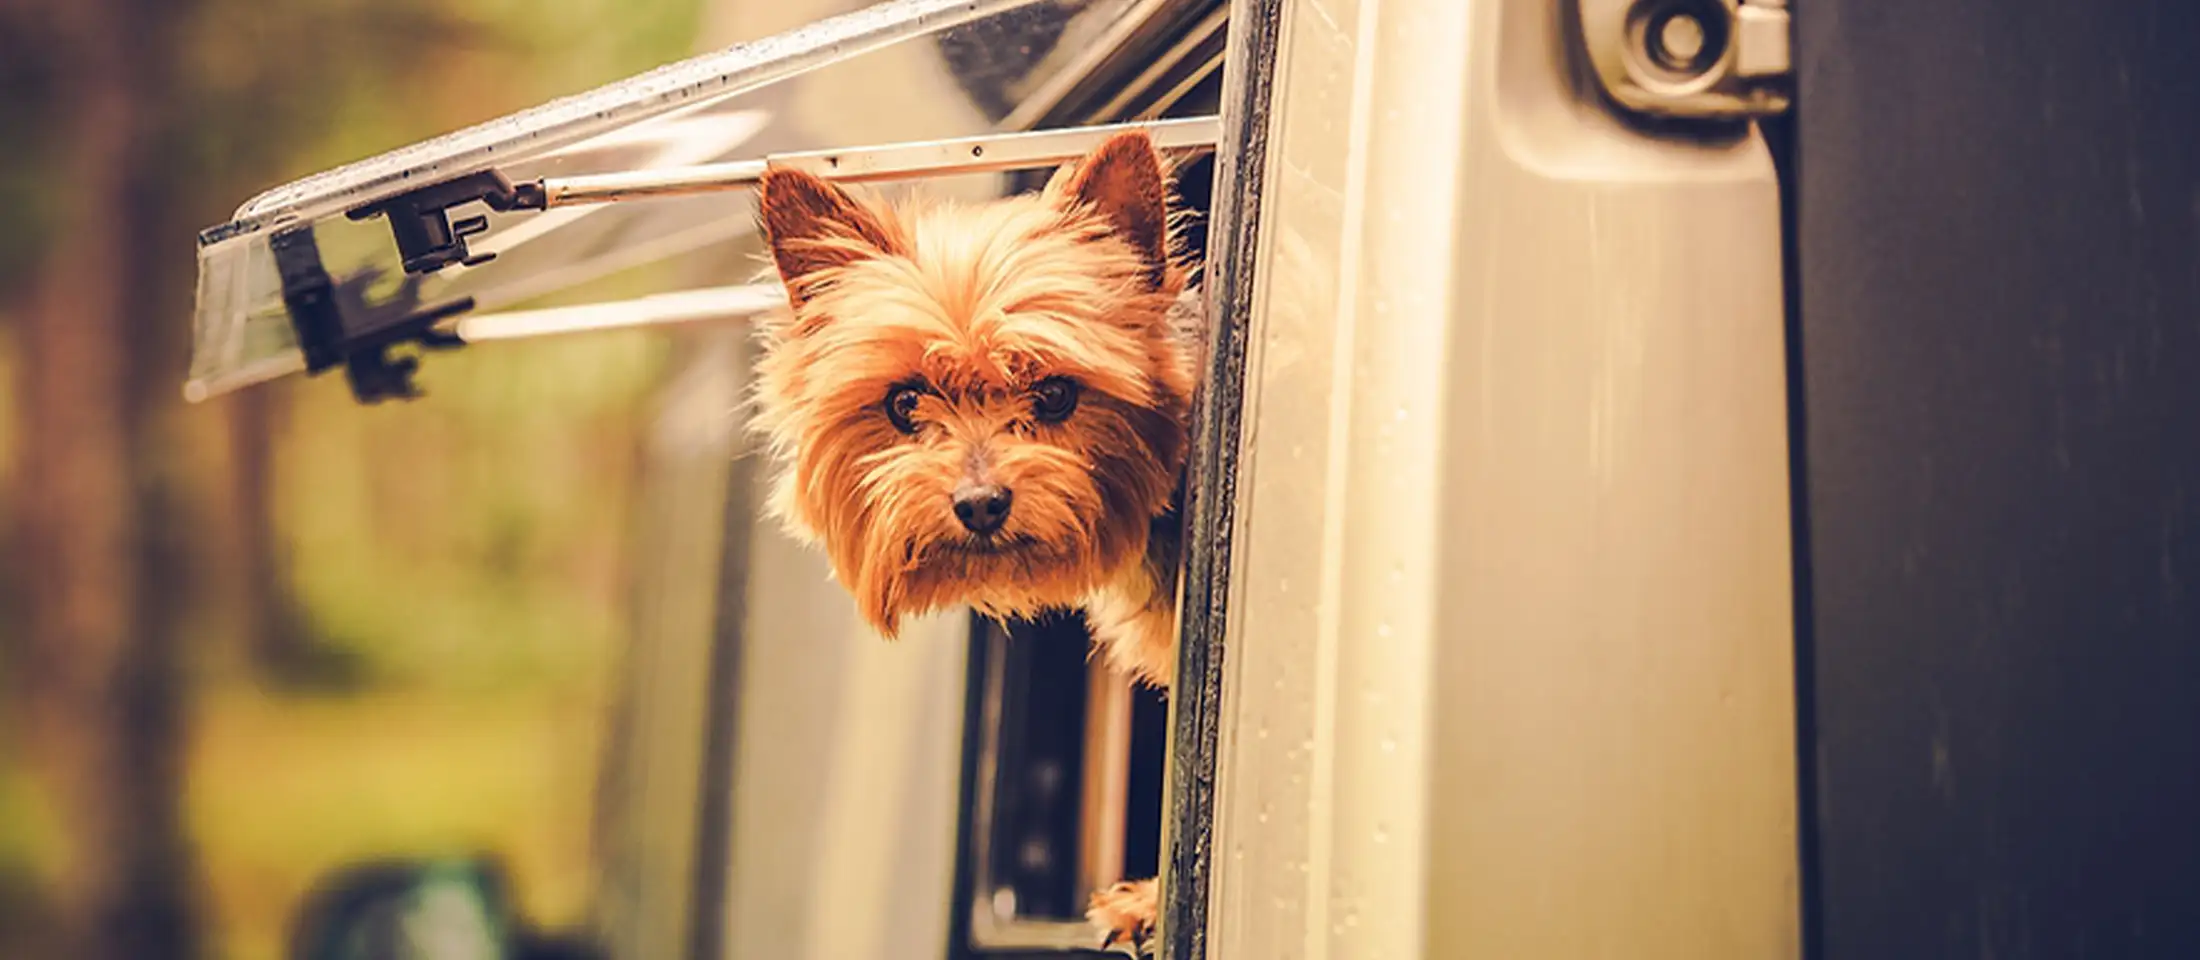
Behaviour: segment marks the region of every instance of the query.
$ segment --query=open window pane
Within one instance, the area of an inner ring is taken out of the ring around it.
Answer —
[[[1078,618],[974,627],[961,611],[891,647],[864,628],[818,555],[757,518],[763,469],[729,415],[749,385],[746,331],[728,326],[685,332],[650,435],[636,511],[634,617],[599,788],[589,937],[609,957],[993,957],[1094,948],[1099,939],[1082,918],[1087,895],[1119,879],[1152,877],[1160,866],[1167,702],[1086,660],[1090,640]],[[347,214],[410,189],[492,169],[507,181],[659,169],[850,146],[1215,113],[1224,6],[1215,0],[904,0],[668,69],[264,193],[204,236],[191,393],[206,396],[304,368],[276,259],[279,238],[307,226],[319,260],[355,309],[404,293],[413,307],[471,297],[465,320],[498,319],[517,336],[558,308],[680,303],[757,281],[762,251],[747,190],[532,212],[453,206],[450,219],[484,218],[462,261],[407,275],[387,219]],[[884,186],[981,200],[1038,187],[1048,169],[947,177]],[[1180,189],[1195,212],[1206,210],[1213,159],[1199,156],[1180,170]],[[994,765],[981,784],[958,776],[957,751],[986,751]],[[964,640],[996,685],[959,689]],[[924,650],[921,670],[884,665],[908,650]],[[957,811],[982,807],[989,819],[957,829]],[[717,79],[668,81],[703,69]]]
[[[470,297],[475,312],[528,304],[618,274],[627,295],[663,288],[667,277],[633,279],[634,271],[711,248],[741,248],[753,230],[749,197],[742,192],[531,213],[499,213],[478,202],[456,202],[447,215],[452,224],[481,216],[481,232],[464,240],[471,259],[407,277],[385,215],[353,220],[350,215],[423,186],[493,170],[509,181],[680,166],[854,143],[963,136],[990,131],[1016,103],[1098,41],[1134,6],[1133,0],[895,0],[794,31],[676,64],[612,85],[270,190],[241,206],[233,221],[202,233],[193,361],[186,394],[197,399],[305,368],[285,304],[274,238],[308,224],[342,306],[357,312],[391,301],[415,308]],[[985,196],[999,179],[963,187]]]

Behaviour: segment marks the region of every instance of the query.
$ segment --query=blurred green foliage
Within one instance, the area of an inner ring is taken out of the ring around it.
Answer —
[[[238,503],[241,437],[230,431],[228,401],[162,410],[174,448],[166,453],[194,516],[189,626],[190,708],[186,809],[209,938],[203,957],[274,960],[292,907],[313,879],[346,860],[376,854],[500,852],[514,867],[524,910],[541,923],[573,922],[584,905],[593,747],[626,622],[627,530],[646,401],[664,363],[665,344],[651,334],[620,334],[501,346],[437,358],[422,377],[432,401],[362,409],[334,377],[269,386],[267,503]],[[149,324],[188,324],[191,230],[216,223],[258,189],[652,67],[692,52],[700,0],[173,0],[157,38],[167,61],[156,101],[143,104],[161,163],[160,189],[141,212],[169,261]],[[13,321],[59,214],[45,200],[66,170],[47,136],[66,64],[41,38],[64,0],[0,2],[0,253],[0,485],[16,456]],[[231,524],[246,510],[269,510],[284,582],[272,585],[296,609],[303,638],[354,667],[353,684],[302,688],[272,682],[243,649],[239,577]],[[71,855],[32,776],[12,765],[0,730],[0,931],[37,904],[39,883]],[[178,396],[183,369],[147,390]]]

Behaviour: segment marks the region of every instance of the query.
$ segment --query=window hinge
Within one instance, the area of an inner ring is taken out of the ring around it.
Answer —
[[[1744,119],[1785,113],[1792,99],[1789,3],[1785,0],[1576,0],[1582,39],[1603,88],[1620,106],[1637,113],[1668,118]]]

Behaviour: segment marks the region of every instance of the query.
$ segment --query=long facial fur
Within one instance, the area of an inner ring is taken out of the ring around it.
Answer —
[[[892,637],[902,618],[960,602],[999,617],[1077,606],[1113,582],[1140,577],[1152,522],[1168,510],[1185,452],[1193,362],[1169,315],[1186,282],[1170,247],[1165,175],[1149,140],[1137,133],[1121,135],[1056,176],[1041,193],[977,205],[880,203],[800,172],[772,171],[761,186],[760,215],[793,311],[766,329],[756,394],[757,423],[785,468],[774,489],[771,508],[793,531],[823,545],[836,574],[873,627]],[[962,529],[951,510],[955,485],[977,474],[1013,491],[1013,505],[993,549]],[[1031,416],[1030,386],[1049,376],[1071,376],[1083,386],[1076,411],[1060,425]],[[922,382],[932,391],[917,402],[917,434],[905,436],[887,417],[883,402],[893,386]]]

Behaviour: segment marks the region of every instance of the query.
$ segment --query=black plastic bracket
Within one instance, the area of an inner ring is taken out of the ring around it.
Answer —
[[[279,231],[270,239],[286,305],[310,374],[318,374],[341,364],[357,401],[371,405],[386,399],[410,399],[421,395],[413,380],[419,358],[391,355],[392,348],[412,342],[425,349],[448,349],[463,345],[463,340],[434,328],[439,321],[472,310],[475,304],[471,296],[422,307],[418,293],[423,278],[413,273],[405,277],[394,294],[378,303],[367,300],[367,291],[383,275],[380,269],[369,267],[338,282],[326,271],[310,224]]]
[[[494,259],[495,254],[471,254],[466,238],[488,230],[487,217],[479,215],[450,220],[449,209],[478,201],[501,213],[518,209],[514,185],[501,172],[489,169],[433,184],[400,195],[363,205],[347,212],[347,218],[358,222],[378,216],[386,216],[405,271],[409,274],[432,273],[455,261],[471,267]]]

